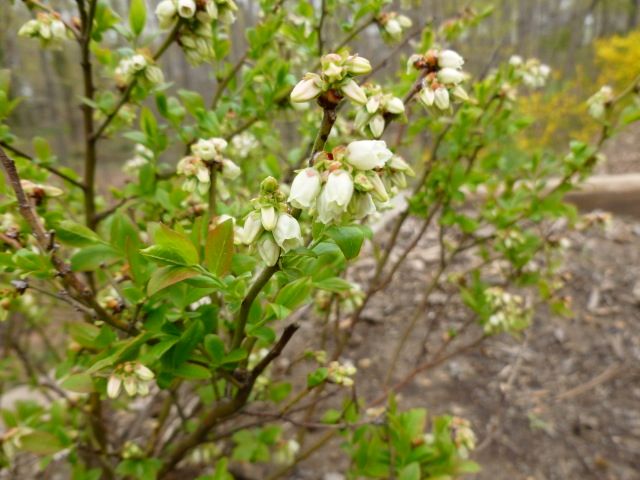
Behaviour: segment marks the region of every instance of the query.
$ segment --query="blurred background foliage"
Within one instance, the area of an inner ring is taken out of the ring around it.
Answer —
[[[427,24],[438,25],[461,14],[467,9],[482,10],[492,8],[491,15],[468,33],[455,40],[453,45],[467,60],[466,68],[473,76],[483,76],[493,66],[515,54],[525,57],[538,57],[553,68],[551,88],[521,96],[524,109],[536,121],[521,139],[522,146],[549,149],[564,149],[569,138],[590,139],[596,126],[585,114],[585,100],[604,83],[621,88],[638,74],[640,62],[640,0],[406,0],[390,2],[388,10],[401,11],[413,19],[414,30]],[[39,135],[49,138],[62,163],[75,166],[81,154],[80,71],[77,67],[78,55],[74,46],[57,51],[39,49],[37,43],[16,37],[17,30],[31,15],[22,2],[4,0],[0,12],[0,67],[12,70],[13,94],[28,97],[28,104],[17,109],[12,122],[15,133],[24,138]],[[174,89],[185,88],[200,92],[208,101],[215,91],[217,66],[189,67],[180,51],[174,45],[161,61],[166,78],[174,84]],[[246,46],[244,30],[260,21],[260,5],[269,1],[238,0],[240,11],[229,42],[230,53],[226,61],[234,63],[242,56]],[[377,63],[385,52],[377,28],[372,24],[353,44],[353,50]],[[398,62],[388,62],[379,74],[381,78],[391,78],[402,65],[400,61],[413,51],[411,41],[398,47]],[[325,22],[325,37],[335,42],[344,36],[345,25],[339,25],[334,19],[347,17],[335,15]],[[119,164],[130,154],[130,145],[123,141],[111,141],[110,159]],[[49,4],[62,13],[75,9],[73,0],[52,0]],[[105,0],[118,12],[126,11],[128,0]],[[106,45],[118,47],[118,37],[114,35],[104,39]],[[150,11],[155,8],[156,0],[146,0]],[[349,14],[349,2],[339,2],[344,10]],[[103,77],[102,86],[109,88],[109,79]],[[320,7],[320,0],[312,0],[310,4]],[[293,22],[297,12],[287,12]],[[156,22],[155,17],[150,14],[148,22]],[[420,39],[414,33],[412,42]],[[32,130],[37,123],[38,133]]]

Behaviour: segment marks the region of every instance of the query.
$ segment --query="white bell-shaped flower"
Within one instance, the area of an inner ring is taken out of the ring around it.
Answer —
[[[368,170],[383,167],[386,163],[393,155],[391,151],[387,149],[386,142],[379,140],[362,140],[352,142],[347,146],[346,153],[347,162],[354,167],[361,170]]]
[[[245,220],[244,226],[242,232],[242,242],[248,245],[254,243],[258,236],[263,230],[262,225],[260,212],[254,211],[249,214]]]
[[[194,0],[178,0],[178,13],[181,17],[186,18],[190,18],[194,16],[196,12],[196,4]]]
[[[258,242],[257,250],[260,256],[267,266],[273,266],[277,263],[280,253],[280,248],[275,241],[271,233],[265,232],[261,237]]]
[[[452,50],[442,50],[438,55],[438,67],[443,68],[460,69],[464,65],[464,61],[463,57],[456,52]]]
[[[464,74],[459,70],[454,69],[450,68],[444,68],[437,72],[437,77],[440,82],[446,84],[451,84],[456,85],[464,80]]]
[[[318,198],[317,205],[318,217],[321,222],[326,224],[339,219],[341,215],[345,212],[351,200],[354,190],[353,181],[350,174],[344,170],[337,170],[329,174],[327,181]]]
[[[447,89],[443,87],[440,87],[435,90],[434,95],[434,103],[439,109],[444,110],[448,109],[450,104],[450,99],[449,94]]]
[[[301,81],[296,84],[291,93],[290,98],[292,102],[297,103],[307,102],[319,96],[322,91],[321,86],[320,88],[321,81],[318,75],[312,74],[307,74]]]
[[[240,176],[242,172],[241,168],[237,164],[232,161],[228,159],[222,159],[222,176],[227,179],[234,180]]]
[[[367,97],[364,91],[354,80],[350,79],[340,87],[343,94],[353,102],[360,105],[363,105],[367,103]]]
[[[291,215],[284,213],[279,215],[275,229],[273,231],[273,236],[277,244],[286,252],[292,249],[302,246],[303,242],[301,231],[298,221]]]
[[[309,167],[302,170],[298,173],[292,182],[288,201],[292,206],[299,209],[310,208],[314,203],[321,189],[321,181],[319,172],[314,168]]]

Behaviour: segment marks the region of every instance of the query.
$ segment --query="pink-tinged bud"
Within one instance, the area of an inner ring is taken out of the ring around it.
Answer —
[[[319,96],[322,91],[319,85],[319,78],[315,75],[308,74],[304,79],[299,82],[293,89],[290,96],[291,101],[295,103],[300,103],[309,101]]]
[[[440,87],[435,90],[434,97],[434,103],[439,109],[444,110],[448,109],[450,104],[450,100],[448,91],[445,87]]]
[[[443,68],[460,69],[464,65],[464,61],[463,57],[456,52],[452,50],[443,50],[438,55],[438,67]]]
[[[363,105],[367,103],[367,98],[366,94],[362,88],[353,80],[349,80],[341,86],[341,90],[344,95],[356,104]]]
[[[291,185],[290,193],[287,201],[294,207],[300,209],[310,208],[314,203],[321,189],[321,181],[319,172],[314,168],[306,168],[299,172],[294,179]]]

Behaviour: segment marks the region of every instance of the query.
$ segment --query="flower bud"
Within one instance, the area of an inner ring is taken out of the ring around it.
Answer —
[[[260,190],[262,194],[268,194],[273,193],[277,191],[279,187],[278,181],[274,177],[270,176],[264,179],[261,183]]]
[[[373,186],[372,195],[380,202],[386,202],[389,200],[389,196],[380,177],[377,173],[373,172],[368,172],[368,178]]]
[[[203,160],[207,161],[212,160],[217,156],[218,152],[215,145],[212,141],[204,139],[200,139],[191,146],[192,153]]]
[[[335,63],[330,61],[327,66],[323,68],[322,72],[329,82],[333,82],[338,81],[343,78],[345,72],[343,68]]]
[[[441,68],[460,69],[464,65],[464,61],[463,57],[456,52],[452,50],[442,50],[438,55],[438,66]]]
[[[307,168],[300,171],[296,176],[292,182],[288,201],[292,206],[299,209],[310,208],[313,204],[321,190],[321,182],[319,172],[314,168]]]
[[[115,375],[110,375],[107,385],[107,396],[113,399],[117,398],[120,392],[122,382],[121,378]]]
[[[509,63],[510,65],[515,67],[520,66],[523,64],[523,59],[521,56],[517,55],[512,55],[509,60]]]
[[[307,102],[319,96],[322,91],[319,85],[320,81],[319,77],[314,74],[307,74],[304,79],[299,82],[293,89],[290,96],[292,102],[296,103]]]
[[[150,369],[143,365],[139,363],[135,365],[134,371],[138,378],[144,381],[149,381],[153,379],[154,378],[154,374]]]
[[[399,14],[401,15],[397,15],[396,19],[399,24],[400,24],[402,28],[406,29],[412,27],[413,23],[411,19],[405,15]]]
[[[385,125],[385,120],[381,114],[375,114],[369,122],[369,127],[373,136],[376,138],[380,137],[384,131]]]
[[[366,74],[370,72],[372,68],[370,63],[368,59],[361,57],[357,55],[352,55],[347,58],[345,65],[349,73],[353,75],[359,75]]]
[[[196,11],[196,5],[194,0],[178,0],[178,13],[181,17],[185,18],[189,18],[193,17]]]
[[[369,121],[371,115],[368,113],[366,108],[361,108],[363,109],[358,109],[354,122],[354,127],[359,130],[363,128]]]
[[[31,37],[36,36],[39,30],[39,22],[33,19],[26,22],[18,31],[18,35],[22,37]]]
[[[399,22],[395,19],[390,19],[384,24],[384,28],[387,34],[391,36],[394,39],[400,39],[402,32],[402,27]]]
[[[455,69],[449,68],[444,68],[437,72],[437,77],[440,82],[446,84],[457,84],[464,80],[464,74],[460,71]]]
[[[393,114],[402,114],[405,110],[404,103],[400,98],[396,97],[391,97],[386,101],[385,106],[386,111]]]
[[[463,101],[468,101],[469,97],[465,89],[460,85],[456,85],[452,90],[452,94],[459,99]]]
[[[124,384],[124,388],[126,392],[129,396],[133,396],[136,395],[138,388],[137,379],[133,376],[125,376],[123,384]]]
[[[367,101],[367,97],[364,91],[355,81],[350,79],[346,83],[341,86],[341,90],[344,95],[352,101],[357,104],[364,105]]]
[[[62,21],[58,20],[53,20],[51,23],[51,28],[52,36],[57,39],[61,40],[66,39],[66,27]]]
[[[427,85],[422,88],[417,99],[427,107],[433,106],[435,99],[435,92],[431,87]]]
[[[378,95],[369,98],[366,104],[366,110],[369,114],[373,114],[376,113],[379,107],[380,103],[380,99]]]
[[[366,193],[356,192],[351,202],[349,207],[350,211],[354,216],[358,220],[362,219],[376,212],[376,208],[370,194]]]
[[[156,8],[155,13],[159,21],[161,28],[166,28],[171,25],[175,18],[174,18],[177,13],[177,9],[176,6],[172,0],[163,0],[158,4]]]
[[[411,167],[402,157],[398,155],[394,155],[388,163],[388,165],[391,169],[405,173],[411,176],[416,175]]]
[[[448,91],[445,87],[440,87],[435,90],[434,95],[434,102],[437,107],[442,110],[448,109],[450,104],[450,100]]]
[[[143,54],[137,54],[133,56],[132,56],[130,60],[130,64],[132,69],[136,72],[138,72],[144,69],[147,65],[147,61]]]
[[[267,266],[273,266],[277,263],[280,253],[280,249],[270,233],[264,233],[258,242],[258,252],[260,256]]]
[[[367,192],[371,191],[374,188],[368,177],[364,172],[358,172],[354,177],[354,186],[358,191]]]
[[[362,140],[351,142],[346,149],[346,156],[347,162],[356,168],[362,170],[368,170],[383,167],[388,160],[393,156],[392,151],[388,150],[384,141],[374,140]]]
[[[292,249],[302,246],[303,242],[300,227],[297,220],[289,214],[284,213],[279,215],[275,229],[273,231],[273,236],[277,244],[286,252]]]
[[[260,213],[261,211],[261,221],[262,225],[265,230],[270,231],[274,229],[276,225],[277,221],[277,214],[273,206],[269,206],[267,207],[262,207]]]
[[[151,84],[156,85],[160,84],[164,82],[164,76],[162,71],[158,66],[150,65],[145,70],[145,77]]]
[[[240,176],[242,172],[241,168],[237,164],[232,161],[228,159],[222,159],[222,176],[227,179],[234,180]]]

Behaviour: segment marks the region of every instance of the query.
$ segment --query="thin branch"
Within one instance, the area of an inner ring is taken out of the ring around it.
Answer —
[[[84,189],[84,185],[80,182],[76,180],[54,167],[44,164],[40,163],[37,159],[9,144],[3,141],[0,141],[0,146],[18,156],[27,160],[31,162],[35,165],[46,170],[64,180],[70,183],[79,188]]]

